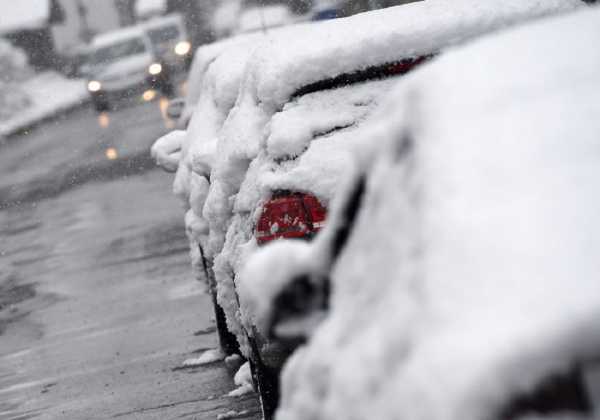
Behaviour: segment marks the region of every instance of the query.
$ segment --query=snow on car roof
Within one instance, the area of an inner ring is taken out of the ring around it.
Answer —
[[[0,33],[5,33],[17,30],[26,29],[33,29],[42,28],[46,26],[48,22],[50,11],[50,7],[49,0],[21,0],[17,1],[11,1],[9,5],[4,3],[0,17]]]
[[[167,4],[166,0],[137,0],[135,4],[135,8],[136,14],[141,15],[153,12],[164,12],[167,8]]]
[[[199,98],[202,92],[203,86],[203,79],[210,65],[221,55],[233,48],[239,48],[244,51],[252,48],[246,48],[251,44],[259,42],[259,39],[264,35],[261,33],[254,33],[252,34],[246,34],[233,37],[199,47],[196,51],[189,75],[187,85],[188,85],[186,97],[186,109],[183,114],[187,117],[190,117]],[[222,72],[223,79],[231,77],[230,72]],[[236,59],[236,55],[231,55],[231,59],[236,63],[240,63],[241,59]],[[233,92],[237,95],[237,86]]]
[[[421,56],[437,52],[441,49],[461,42],[486,32],[528,19],[574,8],[583,4],[580,0],[508,0],[500,2],[493,0],[427,0],[360,14],[341,19],[315,23],[307,31],[306,26],[299,26],[272,38],[251,62],[250,71],[254,78],[248,82],[256,86],[257,96],[263,101],[280,106],[298,89],[307,84],[346,73],[395,61],[401,58]]]
[[[134,26],[132,27],[128,27],[116,30],[101,34],[95,37],[92,41],[93,47],[99,47],[108,45],[125,40],[133,38],[144,38],[146,35],[141,26]]]
[[[363,162],[370,176],[362,210],[346,249],[334,268],[331,313],[307,346],[291,357],[282,376],[282,399],[277,418],[289,420],[344,418],[480,420],[497,416],[513,396],[531,392],[548,375],[565,372],[575,363],[600,349],[600,288],[597,256],[600,249],[600,157],[598,146],[600,127],[600,9],[596,8],[533,24],[488,37],[441,57],[403,80],[365,134],[365,148],[378,154],[374,164]],[[306,261],[319,258],[320,236]]]

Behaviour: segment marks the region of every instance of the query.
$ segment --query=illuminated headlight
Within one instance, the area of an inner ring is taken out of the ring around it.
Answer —
[[[177,55],[181,56],[185,55],[189,53],[191,49],[191,43],[187,41],[182,41],[178,43],[177,43],[174,50]]]
[[[97,92],[101,90],[102,86],[100,82],[95,80],[91,80],[93,81],[89,81],[88,86],[88,90],[91,92]]]
[[[148,70],[151,75],[157,75],[161,73],[162,71],[162,65],[159,63],[154,63],[149,66]]]

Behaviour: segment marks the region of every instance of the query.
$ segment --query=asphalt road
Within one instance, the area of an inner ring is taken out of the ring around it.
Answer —
[[[172,177],[155,169],[147,154],[152,141],[167,130],[160,111],[161,101],[137,104],[100,116],[86,107],[13,138],[0,147],[0,419],[216,419],[218,415],[232,411],[239,415],[226,418],[260,419],[256,395],[233,398],[225,396],[233,387],[231,370],[222,362],[191,369],[179,369],[183,361],[217,345],[211,304],[201,285],[192,279],[181,206],[170,196]]]

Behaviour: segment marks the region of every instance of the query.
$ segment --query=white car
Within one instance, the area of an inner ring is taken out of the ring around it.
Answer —
[[[141,27],[131,27],[99,35],[93,39],[89,50],[88,61],[88,90],[92,98],[95,107],[99,112],[108,109],[111,101],[130,95],[137,91],[150,86],[153,78],[159,77],[163,69],[154,52],[149,38]]]
[[[566,419],[596,419],[600,417],[600,218],[600,48],[600,7],[540,21],[489,36],[441,56],[403,80],[371,121],[363,125],[352,171],[347,174],[327,225],[312,244],[280,240],[255,254],[237,281],[243,307],[255,316],[252,325],[261,325],[275,335],[306,334],[310,341],[291,357],[282,374],[282,397],[276,420],[377,419],[467,420]],[[324,320],[314,328],[314,319]]]

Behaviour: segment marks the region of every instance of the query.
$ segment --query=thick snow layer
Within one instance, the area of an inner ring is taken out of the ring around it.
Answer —
[[[600,294],[598,255],[600,248],[599,198],[600,182],[600,48],[600,8],[538,23],[483,39],[444,56],[404,80],[371,126],[358,160],[368,175],[364,204],[349,241],[332,274],[333,290],[330,315],[306,347],[295,353],[284,370],[278,420],[359,419],[396,419],[477,420],[494,417],[515,395],[531,391],[548,375],[564,372],[576,361],[597,359],[600,346]],[[374,149],[375,162],[364,157]],[[332,223],[314,245],[318,247]]]
[[[49,18],[50,8],[49,0],[21,0],[17,1],[11,1],[10,5],[4,4],[0,16],[0,34],[2,34],[18,30],[29,29],[39,29],[45,27]]]
[[[69,80],[57,73],[48,71],[37,75],[29,79],[21,84],[21,89],[29,99],[29,105],[5,120],[0,122],[0,136],[7,136],[36,123],[43,119],[53,116],[62,111],[78,105],[88,100],[89,96],[85,84],[84,80]]]
[[[263,37],[259,33],[237,37],[199,48],[196,53],[188,82],[189,87],[183,121],[192,116],[187,131],[171,133],[157,140],[152,148],[152,155],[161,166],[168,170],[176,170],[173,192],[184,204],[186,232],[190,242],[190,252],[194,274],[197,279],[206,283],[214,291],[216,287],[211,276],[206,277],[205,263],[210,264],[212,257],[206,245],[209,229],[208,221],[203,212],[205,202],[209,189],[209,181],[213,163],[217,137],[223,122],[234,105],[246,62],[256,43]]]
[[[246,332],[241,319],[252,315],[241,315],[236,298],[235,277],[255,247],[252,231],[262,200],[266,199],[272,189],[288,188],[315,193],[324,204],[328,203],[340,182],[348,161],[344,152],[354,138],[361,135],[352,127],[318,139],[298,158],[276,163],[266,154],[271,153],[279,158],[292,157],[306,148],[309,135],[321,127],[320,115],[317,111],[311,115],[311,126],[302,125],[294,115],[293,105],[286,105],[293,93],[305,85],[347,72],[351,73],[368,67],[441,51],[485,33],[529,19],[575,8],[583,3],[577,0],[512,0],[504,2],[472,0],[443,1],[431,0],[358,15],[350,18],[280,29],[276,36],[269,36],[249,59],[237,100],[220,130],[211,175],[211,183],[203,212],[209,227],[207,254],[214,258],[214,268],[219,302],[225,311],[230,329],[244,342]],[[348,122],[346,111],[351,110],[354,118],[360,106],[342,106],[323,113],[323,118],[337,117],[341,123]],[[304,112],[310,112],[310,106],[304,106]]]
[[[156,161],[156,163],[168,172],[174,172],[177,170],[181,157],[181,150],[183,141],[185,137],[185,132],[182,130],[174,130],[156,141],[151,148],[151,155]]]
[[[257,207],[259,201],[277,190],[308,191],[318,197],[326,206],[339,187],[339,182],[352,164],[352,151],[355,143],[362,140],[355,130],[367,119],[385,95],[398,81],[397,76],[386,80],[366,82],[337,89],[318,92],[304,96],[287,104],[282,111],[274,114],[266,130],[266,137],[261,145],[261,151],[250,167],[236,200],[236,211],[251,211]]]
[[[189,82],[195,84],[193,96],[188,96],[187,102],[193,103],[195,97],[194,113],[184,137],[181,142],[181,155],[174,184],[174,191],[191,211],[186,218],[187,224],[196,242],[201,242],[200,236],[207,234],[206,222],[204,222],[203,209],[209,186],[208,181],[212,169],[218,133],[230,109],[234,106],[245,64],[253,49],[253,45],[260,39],[260,35],[252,35],[238,38],[213,48],[209,48],[198,52],[207,59],[195,62],[207,64],[196,64],[192,70],[202,75]],[[201,226],[201,229],[194,229],[194,226]]]
[[[259,50],[249,69],[256,94],[266,106],[278,107],[285,103],[293,92],[309,83],[372,66],[395,61],[400,57],[415,57],[434,53],[487,32],[525,20],[575,8],[584,4],[579,0],[505,0],[501,2],[494,0],[428,0],[360,14],[351,17],[314,24],[310,31],[299,28],[273,40],[269,47]]]
[[[187,83],[186,106],[182,115],[182,119],[186,121],[190,119],[204,88],[203,80],[209,67],[215,60],[220,55],[229,48],[235,45],[249,45],[257,41],[255,34],[229,38],[224,40],[199,47],[195,52],[194,59],[189,74]]]
[[[249,362],[245,362],[238,370],[234,377],[234,384],[238,387],[227,394],[232,397],[237,397],[245,395],[254,391],[252,376]]]
[[[241,311],[245,327],[249,331],[254,325],[261,331],[265,331],[272,314],[271,305],[275,298],[289,283],[297,275],[311,270],[306,265],[316,261],[312,259],[311,246],[305,241],[277,241],[271,246],[258,250],[244,267],[240,274],[239,287],[240,301],[242,306]]]

